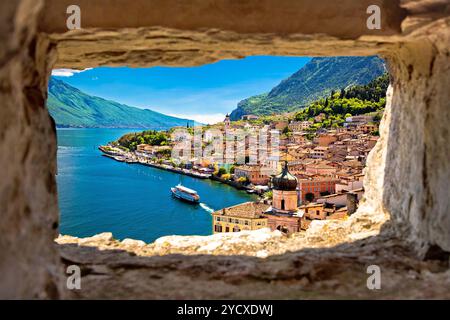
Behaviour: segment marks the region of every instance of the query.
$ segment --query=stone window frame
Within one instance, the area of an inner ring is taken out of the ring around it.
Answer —
[[[11,288],[11,297],[53,297],[58,294],[55,283],[60,283],[51,273],[61,266],[61,259],[52,241],[57,237],[59,224],[56,183],[56,137],[54,123],[49,117],[45,104],[48,78],[53,67],[86,68],[86,60],[95,65],[196,65],[229,58],[238,58],[270,52],[274,54],[303,56],[357,53],[361,55],[379,54],[389,62],[391,80],[386,111],[383,117],[379,140],[367,159],[368,169],[364,184],[366,189],[364,204],[355,215],[363,216],[378,226],[388,221],[386,227],[403,239],[408,239],[417,255],[424,258],[433,247],[450,252],[450,223],[447,216],[449,201],[445,194],[450,171],[441,154],[449,146],[441,142],[450,140],[440,120],[446,117],[449,90],[442,85],[448,82],[448,12],[436,1],[401,1],[386,1],[380,5],[390,14],[384,16],[384,28],[381,32],[365,30],[364,21],[348,21],[348,13],[358,8],[347,7],[326,23],[301,11],[280,9],[285,13],[298,15],[290,24],[284,23],[286,17],[281,18],[278,1],[268,1],[270,19],[261,19],[265,12],[256,10],[257,24],[252,24],[255,20],[242,18],[238,9],[228,22],[219,16],[213,21],[201,20],[209,17],[193,10],[185,14],[194,14],[195,18],[181,25],[169,20],[158,23],[147,19],[147,27],[135,26],[128,15],[117,25],[100,24],[99,18],[89,19],[89,9],[85,13],[85,31],[65,32],[65,16],[61,17],[51,9],[64,7],[63,1],[28,1],[26,6],[18,6],[19,1],[2,1],[2,12],[9,17],[7,28],[0,28],[8,55],[0,55],[3,91],[2,137],[1,146],[7,149],[14,147],[17,152],[4,153],[0,163],[5,170],[1,187],[12,188],[15,197],[4,210],[0,233],[5,240],[0,250],[5,265],[13,266],[2,272],[2,279],[17,280]],[[134,40],[138,34],[146,36],[146,43],[138,48]],[[408,142],[412,144],[411,158],[406,157],[403,148]],[[23,269],[23,265],[35,265],[35,272],[31,275]],[[302,25],[296,22],[307,20],[312,23]],[[355,22],[354,28],[340,27]],[[18,263],[17,252],[24,263]],[[207,12],[214,15],[217,7]],[[19,172],[13,165],[21,165]],[[25,236],[17,242],[19,234]],[[296,1],[290,4],[299,8]]]

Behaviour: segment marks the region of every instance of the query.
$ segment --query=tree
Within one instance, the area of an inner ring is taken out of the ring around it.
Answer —
[[[134,141],[130,143],[128,147],[130,150],[135,151],[137,147],[137,143],[138,142]]]
[[[283,134],[288,134],[286,133],[292,132],[292,131],[287,125],[282,131]]]
[[[222,174],[221,177],[222,179],[226,180],[230,180],[231,178],[231,174],[225,173],[226,174]]]
[[[224,167],[220,167],[218,170],[218,173],[217,174],[219,177],[227,173],[227,171]]]
[[[380,122],[382,117],[383,116],[379,113],[377,113],[373,118],[374,121],[376,122]]]
[[[214,170],[213,174],[217,176],[219,171],[219,167],[217,163],[214,163]]]
[[[312,193],[306,193],[305,196],[305,200],[308,202],[312,202],[314,199],[314,194]]]
[[[241,176],[243,177],[239,177],[237,180],[237,182],[244,184],[247,184],[249,181],[247,177]]]
[[[263,194],[263,198],[265,198],[271,200],[273,199],[273,191],[271,190],[269,191],[268,191]]]

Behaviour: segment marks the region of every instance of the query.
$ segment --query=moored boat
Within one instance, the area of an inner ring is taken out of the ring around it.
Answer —
[[[200,201],[200,197],[196,191],[185,187],[180,184],[175,187],[171,188],[172,195],[177,198],[183,200],[193,203],[197,203]]]

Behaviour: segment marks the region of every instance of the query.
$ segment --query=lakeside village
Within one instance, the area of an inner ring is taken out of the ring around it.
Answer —
[[[222,123],[204,126],[181,128],[174,128],[166,132],[150,131],[128,134],[113,142],[99,148],[106,156],[122,162],[142,164],[202,179],[212,179],[260,195],[260,200],[253,202],[247,202],[213,212],[213,233],[230,232],[268,228],[290,234],[306,230],[312,220],[335,219],[345,219],[356,211],[359,201],[363,195],[363,172],[368,154],[378,140],[378,124],[380,116],[364,115],[348,116],[342,125],[327,129],[314,125],[323,122],[325,115],[321,113],[312,119],[300,121],[284,119],[280,116],[270,117],[270,122],[253,115],[242,116],[242,120],[231,122],[228,114]],[[210,157],[194,158],[196,143],[191,134],[195,129],[201,130],[203,141],[200,147],[226,150],[231,146],[233,151],[231,158],[226,151],[224,159],[222,154],[213,153]],[[235,138],[217,139],[210,134],[211,130],[216,133],[227,134],[231,132],[260,132],[255,140],[260,141],[256,147],[251,145],[251,134],[244,135],[241,151]],[[189,147],[185,155],[178,153],[178,159],[173,159],[174,151],[181,145]],[[173,134],[178,130],[185,133],[183,138]],[[261,145],[261,137],[267,144]]]

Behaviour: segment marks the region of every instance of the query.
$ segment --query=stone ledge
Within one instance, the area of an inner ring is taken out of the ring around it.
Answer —
[[[326,298],[330,299],[351,298],[377,299],[422,298],[449,298],[450,273],[447,261],[419,261],[404,242],[394,237],[387,227],[380,228],[386,221],[386,216],[359,212],[344,221],[315,221],[308,231],[287,237],[276,231],[272,233],[269,229],[207,236],[169,236],[160,238],[150,245],[138,240],[127,239],[120,241],[114,239],[111,233],[104,233],[88,238],[61,236],[56,240],[64,265],[78,264],[82,270],[82,290],[62,292],[64,298],[141,299],[242,299],[313,299]],[[367,290],[367,265],[378,264],[382,271],[382,290]]]
[[[333,220],[313,221],[307,231],[294,234],[288,237],[277,231],[271,231],[267,228],[251,231],[215,234],[210,236],[169,236],[161,237],[149,245],[140,240],[126,239],[119,241],[114,239],[112,233],[104,233],[86,238],[79,238],[65,235],[61,235],[55,240],[59,244],[75,244],[79,246],[93,246],[101,250],[110,249],[127,251],[139,256],[148,256],[174,254],[190,255],[195,254],[230,255],[243,255],[259,257],[266,257],[272,255],[277,255],[306,248],[312,248],[329,247],[346,242],[350,242],[379,234],[381,226],[387,221],[388,216],[383,214],[366,213],[362,210],[345,220]]]
[[[252,249],[253,256],[234,254],[202,254],[193,250],[188,254],[162,254],[171,251],[165,249],[157,254],[147,252],[141,248],[151,245],[127,241],[127,245],[112,239],[111,234],[106,233],[88,240],[63,237],[58,240],[62,262],[66,265],[78,264],[82,271],[82,289],[78,291],[62,291],[62,297],[69,299],[204,299],[313,299],[326,298],[330,299],[353,298],[375,299],[386,298],[449,298],[450,273],[448,263],[439,261],[421,261],[415,258],[410,249],[400,240],[384,235],[380,235],[328,248],[308,248],[288,250],[281,254],[273,254],[263,258],[258,258],[259,246]],[[368,290],[366,286],[367,276],[366,267],[373,264],[379,265],[382,272],[382,290]],[[280,247],[286,248],[287,243],[294,243],[300,240],[293,238],[280,238]],[[268,243],[278,236],[262,230],[258,237],[269,236]],[[173,237],[160,238],[160,244],[174,244]],[[197,244],[199,240],[182,236]],[[234,237],[242,239],[250,235]]]

